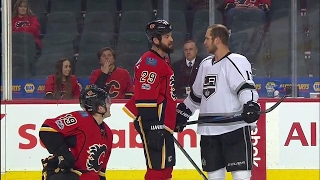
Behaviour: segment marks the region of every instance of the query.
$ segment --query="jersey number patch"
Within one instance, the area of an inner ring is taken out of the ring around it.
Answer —
[[[70,126],[76,124],[77,123],[77,119],[73,116],[71,114],[67,114],[66,116],[60,118],[60,120],[62,120],[66,126]]]
[[[208,74],[210,75],[206,75],[204,80],[203,91],[203,95],[207,100],[211,95],[215,94],[216,90],[217,86],[216,88],[217,75]]]
[[[155,82],[157,74],[154,72],[142,71],[140,81],[142,83],[148,82],[146,83],[153,84]]]

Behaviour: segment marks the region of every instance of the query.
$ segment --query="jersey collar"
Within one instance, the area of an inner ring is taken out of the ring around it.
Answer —
[[[212,65],[213,65],[219,62],[231,54],[233,53],[229,52],[227,54],[217,61],[215,61],[215,55],[213,59],[212,57]]]
[[[162,59],[166,60],[165,59],[164,57],[163,57],[155,51],[152,49],[148,50],[153,53]]]

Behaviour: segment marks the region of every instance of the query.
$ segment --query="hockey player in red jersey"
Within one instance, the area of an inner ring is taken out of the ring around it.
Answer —
[[[75,111],[64,114],[54,118],[46,119],[41,128],[39,134],[41,140],[50,154],[53,154],[47,158],[42,160],[43,167],[42,176],[42,180],[106,180],[104,173],[111,153],[113,135],[111,130],[103,120],[106,118],[111,116],[110,111],[111,101],[109,95],[103,90],[94,86],[93,86],[87,90],[83,91],[79,99],[80,101],[80,105],[85,111]]]
[[[174,86],[174,74],[168,59],[166,58],[166,54],[171,53],[173,49],[172,27],[166,20],[156,20],[149,23],[146,28],[146,34],[149,40],[152,44],[152,48],[141,56],[140,60],[135,65],[135,86],[134,95],[125,106],[123,109],[130,117],[134,119],[134,124],[137,131],[140,135],[143,143],[145,158],[146,159],[147,171],[145,175],[145,180],[171,180],[173,167],[175,164],[175,151],[173,138],[173,134],[176,124],[176,98]]]

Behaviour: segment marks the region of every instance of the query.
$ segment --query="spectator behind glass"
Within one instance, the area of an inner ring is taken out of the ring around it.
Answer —
[[[244,8],[248,9],[249,8],[254,9],[259,11],[262,17],[263,21],[265,21],[268,11],[269,13],[269,8],[271,4],[271,0],[254,0],[256,1],[248,0],[241,0],[243,1],[237,0],[225,0],[225,4],[226,4],[225,8],[226,14],[226,24],[228,29],[230,30],[231,28],[233,16],[240,10]]]
[[[230,10],[231,8],[238,7],[244,7],[255,8],[259,8],[263,10],[264,11],[269,11],[269,7],[271,3],[271,0],[254,0],[256,1],[248,0],[225,0],[226,4],[226,10]]]
[[[93,71],[90,77],[90,84],[94,84],[108,92],[109,92],[111,98],[118,99],[129,99],[132,97],[133,93],[133,87],[131,78],[129,72],[125,69],[118,67],[116,67],[115,62],[116,55],[115,54],[114,49],[107,47],[100,49],[97,55],[101,68]]]
[[[31,10],[27,0],[17,0],[14,6],[12,14],[12,31],[15,32],[23,32],[32,34],[34,36],[37,48],[41,50],[42,44],[40,38],[40,24],[37,18],[33,13]]]
[[[80,88],[78,84],[77,80],[75,76],[71,74],[71,64],[69,60],[65,58],[61,58],[63,59],[58,60],[55,68],[56,72],[48,77],[46,81],[45,88],[45,99],[75,99],[79,98],[80,94]]]
[[[176,94],[178,98],[186,98],[189,93],[191,89],[191,87],[194,81],[198,71],[199,65],[202,60],[199,56],[197,56],[198,49],[196,46],[195,42],[191,40],[189,40],[185,42],[184,47],[184,54],[185,58],[173,63],[172,67],[173,67],[175,75],[175,80],[176,78],[175,84]]]
[[[196,11],[198,10],[205,9],[209,9],[209,0],[187,0],[188,5],[188,9]],[[221,7],[223,7],[224,3],[225,0],[214,0],[214,4],[216,9],[220,10]]]

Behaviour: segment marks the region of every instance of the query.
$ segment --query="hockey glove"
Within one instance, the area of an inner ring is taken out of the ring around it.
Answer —
[[[42,180],[46,180],[50,178],[49,177],[53,174],[56,173],[57,167],[58,169],[58,164],[59,162],[58,157],[54,156],[50,156],[44,159],[41,159],[41,162],[43,166],[42,175]]]
[[[260,110],[260,106],[256,102],[250,101],[245,104],[244,103],[242,116],[244,120],[244,121],[248,123],[252,123],[258,120],[260,116],[259,112]]]
[[[74,167],[75,159],[73,155],[69,149],[66,145],[61,146],[57,151],[57,154],[56,154],[58,157],[59,162],[58,163],[58,168],[65,170],[68,170]]]
[[[187,120],[189,119],[192,114],[192,112],[186,107],[184,103],[180,103],[177,107],[176,114],[176,126],[174,130],[174,132],[182,132],[186,125]]]
[[[166,132],[166,131],[163,124],[155,124],[150,126],[150,129],[147,135],[147,141],[148,147],[156,150],[160,150],[161,151],[164,144],[164,136]]]

